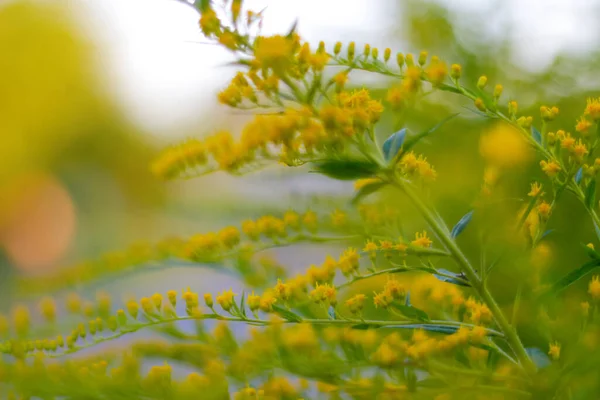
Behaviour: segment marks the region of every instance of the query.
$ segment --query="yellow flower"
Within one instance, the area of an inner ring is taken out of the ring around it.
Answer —
[[[417,232],[415,235],[415,241],[414,239],[410,244],[417,247],[428,248],[431,246],[432,242],[428,237],[426,231],[421,232],[423,233]]]
[[[351,313],[354,314],[359,314],[362,310],[364,306],[364,303],[366,299],[366,295],[362,294],[357,294],[351,298],[347,300],[346,300],[345,304],[348,308]]]
[[[596,122],[600,121],[600,98],[593,99],[588,97],[587,101],[587,105],[585,109],[584,114],[585,116],[589,116],[594,122]]]
[[[373,299],[375,307],[378,308],[385,308],[389,307],[389,306],[393,300],[387,292],[383,291],[379,293],[375,293],[375,295]]]
[[[375,242],[368,240],[363,249],[363,251],[368,253],[371,258],[375,257],[377,252],[378,248],[377,244]]]
[[[549,218],[551,211],[551,205],[544,201],[538,205],[537,210],[539,215],[543,220],[547,220]]]
[[[589,284],[588,288],[588,292],[591,296],[593,300],[597,301],[600,300],[600,276],[596,275],[592,279]]]
[[[446,64],[440,61],[435,62],[434,63],[432,59],[432,62],[425,71],[426,76],[433,86],[438,86],[443,83],[444,80],[448,74],[448,70]]]
[[[359,267],[359,261],[360,257],[355,248],[347,248],[342,255],[339,260],[339,265],[340,269],[345,276],[351,275],[357,271]]]
[[[561,345],[557,342],[556,342],[549,344],[549,351],[548,353],[552,359],[556,361],[557,360],[560,358]]]
[[[581,162],[581,161],[589,152],[586,145],[581,142],[583,141],[579,140],[572,150],[572,152],[574,156],[577,160]]]
[[[536,197],[543,193],[542,192],[542,186],[540,183],[536,182],[535,182],[531,184],[531,189],[529,193],[528,192],[528,196],[532,197]]]
[[[231,288],[229,291],[224,291],[217,296],[216,299],[217,303],[226,311],[228,311],[233,307],[234,303],[234,296],[236,296],[236,294],[234,294]]]
[[[557,175],[560,170],[561,172],[561,168],[559,164],[554,160],[547,161],[543,160],[540,163],[541,168],[544,173],[551,178]]]
[[[336,300],[336,288],[326,283],[322,285],[318,285],[315,289],[311,291],[310,295],[311,299],[317,303],[328,305],[335,305],[337,301]]]
[[[268,37],[259,37],[256,41],[254,54],[256,60],[259,65],[265,68],[271,68],[282,71],[292,65],[294,53],[298,45],[296,41],[281,35],[275,35]]]
[[[519,167],[527,163],[531,158],[532,154],[530,149],[520,133],[513,127],[503,123],[498,123],[481,136],[479,149],[481,155],[488,164],[501,168]]]
[[[576,131],[582,133],[580,134],[587,135],[589,132],[589,130],[592,125],[592,122],[591,122],[584,117],[581,117],[578,121],[576,125]]]
[[[566,133],[566,135],[560,135],[559,137],[561,141],[561,147],[565,149],[571,150],[575,144],[576,140],[572,137],[570,133]]]

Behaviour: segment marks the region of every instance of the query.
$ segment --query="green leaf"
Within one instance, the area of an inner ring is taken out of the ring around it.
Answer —
[[[351,328],[353,329],[362,330],[373,329],[377,329],[381,327],[380,325],[371,324],[365,323],[360,323],[362,324],[357,324],[352,326]]]
[[[302,318],[298,315],[290,310],[288,310],[284,308],[274,304],[272,307],[275,312],[288,321],[295,322],[302,322]]]
[[[526,348],[525,350],[534,363],[538,368],[544,368],[552,364],[547,354],[543,351],[538,348]]]
[[[460,114],[461,113],[456,113],[447,117],[431,128],[405,140],[403,148],[403,152],[406,153],[419,142],[419,141],[437,130],[443,125]]]
[[[542,136],[540,132],[533,126],[531,126],[531,135],[534,140],[539,144],[541,145],[542,143]]]
[[[404,128],[389,136],[384,143],[382,147],[383,154],[386,161],[389,161],[395,158],[400,151],[405,139],[408,129]]]
[[[245,292],[242,292],[241,297],[240,303],[240,307],[241,315],[245,318],[247,318],[247,311],[245,305]]]
[[[422,321],[429,321],[430,319],[427,313],[419,309],[412,306],[409,306],[395,302],[391,306],[397,310],[405,316],[412,319]]]
[[[542,294],[543,297],[556,294],[560,292],[580,279],[587,275],[600,266],[600,259],[594,259],[584,264],[580,267],[566,275],[554,284],[552,286],[549,290]]]
[[[586,189],[585,198],[585,204],[588,209],[592,209],[594,208],[596,193],[596,180],[592,179],[588,185]]]
[[[315,168],[315,172],[322,174],[334,179],[343,180],[353,180],[361,178],[365,178],[374,176],[378,172],[379,168],[375,163],[366,160],[348,159],[333,159],[314,163]]]
[[[437,271],[442,273],[445,275],[433,274],[437,279],[443,282],[455,284],[459,286],[468,287],[472,286],[467,282],[466,282],[464,277],[461,275],[445,269],[437,269]],[[451,276],[444,276],[449,275]]]
[[[386,182],[376,181],[377,182],[372,182],[365,185],[359,189],[353,198],[351,202],[352,206],[358,204],[361,200],[369,195],[374,193],[388,184]]]
[[[456,238],[466,227],[470,222],[472,218],[474,211],[475,210],[471,210],[460,219],[458,223],[454,226],[451,232],[451,236],[452,238]]]

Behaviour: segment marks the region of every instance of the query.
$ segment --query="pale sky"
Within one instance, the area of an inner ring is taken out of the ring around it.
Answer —
[[[88,12],[82,13],[84,25],[97,34],[102,43],[100,56],[103,73],[109,76],[110,90],[116,94],[132,119],[151,132],[159,136],[186,130],[204,118],[206,109],[216,103],[215,95],[227,82],[233,71],[219,67],[231,59],[229,53],[220,47],[195,43],[206,42],[198,30],[198,15],[190,8],[171,0],[96,0],[86,3]],[[514,60],[531,69],[539,68],[551,62],[556,52],[565,46],[570,49],[584,51],[594,44],[595,23],[591,11],[599,2],[591,0],[501,0],[511,3],[509,14],[497,12],[494,0],[444,0],[450,5],[451,13],[484,13],[489,19],[482,24],[487,31],[478,34],[491,35],[510,26],[512,36],[521,45],[515,49]],[[258,11],[267,5],[264,32],[286,32],[297,17],[301,35],[313,43],[322,40],[332,43],[338,39],[372,43],[380,48],[389,45],[393,38],[388,36],[398,23],[392,19],[398,12],[388,12],[398,2],[378,0],[248,0],[244,3]]]

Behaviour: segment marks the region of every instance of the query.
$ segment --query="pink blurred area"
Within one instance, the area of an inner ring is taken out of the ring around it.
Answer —
[[[74,203],[70,195],[61,182],[51,175],[43,173],[34,173],[25,175],[15,179],[8,191],[10,199],[4,211],[6,216],[0,225],[0,244],[4,249],[10,261],[15,267],[28,272],[36,272],[52,268],[58,263],[68,250],[73,240],[76,228],[76,215]]]

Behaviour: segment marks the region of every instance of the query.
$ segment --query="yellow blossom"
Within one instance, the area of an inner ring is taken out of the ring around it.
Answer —
[[[220,293],[219,294],[216,298],[217,303],[226,311],[228,311],[233,307],[234,303],[234,296],[237,296],[236,295],[231,289],[228,291],[224,291]]]
[[[549,349],[548,353],[551,358],[556,361],[557,360],[560,358],[561,346],[558,342],[554,342],[549,345]]]
[[[537,210],[539,215],[543,220],[547,220],[549,218],[551,211],[551,205],[544,201],[537,206]]]
[[[551,178],[557,175],[560,170],[561,172],[561,168],[559,164],[554,160],[547,161],[543,160],[540,163],[543,172],[544,172]]]
[[[576,131],[582,133],[580,134],[585,135],[589,134],[589,130],[593,123],[584,117],[581,117],[578,121],[576,125]]]
[[[345,305],[348,307],[349,311],[353,314],[359,314],[362,310],[364,306],[364,303],[366,299],[366,295],[362,294],[358,294],[345,301]]]
[[[280,35],[275,35],[268,37],[259,37],[256,41],[255,50],[254,52],[255,58],[259,65],[266,68],[272,68],[281,71],[290,66],[293,61],[293,56],[298,43],[290,38]]]
[[[528,194],[529,197],[537,197],[542,194],[542,186],[540,183],[536,182],[535,182],[531,184],[531,189],[529,193]]]
[[[501,168],[518,167],[527,163],[531,158],[531,151],[527,144],[519,132],[513,127],[503,123],[498,123],[482,135],[479,148],[481,155],[488,164]]]
[[[584,115],[589,117],[590,118],[595,122],[596,122],[600,121],[600,98],[592,99],[594,98],[588,98],[587,100],[587,104],[584,113]]]
[[[593,300],[598,301],[600,300],[600,276],[596,275],[592,279],[589,284],[588,288],[588,292],[591,296]]]
[[[415,235],[415,240],[411,241],[411,245],[418,247],[427,248],[431,247],[432,243],[432,241],[428,238],[427,233],[426,231],[421,232],[423,233],[417,232]]]

